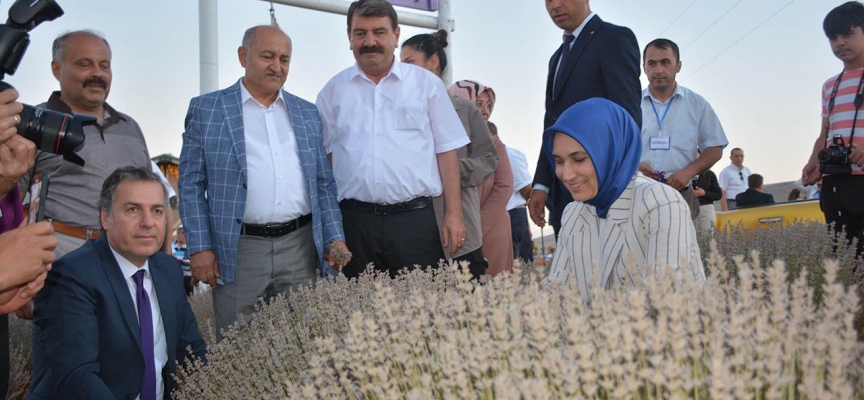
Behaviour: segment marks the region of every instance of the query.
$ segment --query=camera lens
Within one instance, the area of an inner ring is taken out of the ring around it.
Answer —
[[[823,149],[818,152],[817,157],[819,161],[823,163],[828,162],[832,159],[832,155],[829,151],[829,149]]]
[[[96,124],[96,118],[77,114],[70,115],[24,104],[24,110],[20,113],[21,121],[17,127],[20,135],[35,143],[38,150],[64,155],[63,159],[84,166],[84,161],[75,153],[83,149],[85,137],[83,131],[83,126]]]

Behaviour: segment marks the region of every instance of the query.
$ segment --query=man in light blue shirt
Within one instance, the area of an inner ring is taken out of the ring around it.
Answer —
[[[682,67],[678,46],[670,40],[661,38],[650,42],[643,51],[643,67],[650,84],[642,93],[642,127],[643,151],[638,170],[645,175],[678,189],[688,203],[694,222],[699,213],[699,205],[691,184],[694,177],[709,169],[721,158],[723,150],[728,144],[722,125],[710,104],[698,94],[676,83],[675,77]]]

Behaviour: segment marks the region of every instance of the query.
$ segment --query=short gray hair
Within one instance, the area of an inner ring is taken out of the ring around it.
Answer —
[[[165,204],[168,200],[168,194],[162,182],[161,178],[148,167],[147,168],[135,166],[126,166],[114,170],[104,182],[100,194],[98,205],[99,210],[105,209],[110,217],[117,188],[123,181],[138,182],[156,182],[163,190]],[[171,212],[167,209],[166,212]]]
[[[258,29],[263,28],[272,28],[276,29],[280,32],[285,35],[291,45],[293,51],[293,43],[289,35],[281,29],[278,25],[272,24],[265,25],[259,25],[248,28],[245,32],[242,41],[242,47],[248,52],[254,44],[256,37]]]
[[[111,48],[104,35],[99,32],[92,30],[77,30],[75,31],[69,31],[62,34],[55,39],[52,45],[52,60],[59,63],[62,62],[66,49],[66,45],[69,39],[76,36],[89,36],[101,39],[110,52]]]

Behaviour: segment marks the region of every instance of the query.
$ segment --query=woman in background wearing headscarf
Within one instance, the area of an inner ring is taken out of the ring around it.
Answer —
[[[483,245],[484,253],[489,263],[488,274],[493,276],[506,271],[511,271],[514,259],[509,214],[506,207],[513,191],[513,177],[510,163],[505,146],[498,137],[497,132],[492,132],[492,137],[499,156],[499,162],[494,174],[486,179],[479,187],[481,218],[481,222],[483,233]],[[453,84],[449,89],[451,95],[474,102],[484,119],[488,122],[495,104],[495,94],[492,89],[474,81],[462,80]]]
[[[466,226],[466,241],[453,256],[453,260],[468,262],[469,270],[474,278],[478,279],[487,272],[488,265],[484,253],[480,206],[478,186],[495,171],[498,164],[498,153],[485,121],[479,110],[475,107],[474,103],[451,95],[451,100],[471,142],[457,151],[460,167],[461,194],[463,218]],[[400,54],[401,61],[427,69],[440,78],[447,65],[447,59],[443,48],[447,46],[447,31],[440,30],[434,34],[422,34],[414,36],[404,42]],[[437,217],[443,218],[444,205],[443,198],[439,197],[433,201]],[[449,249],[445,249],[445,254],[450,254]]]
[[[552,149],[547,155],[559,178],[572,194],[575,201],[566,206],[562,219],[562,226],[549,278],[569,283],[575,279],[585,302],[589,304],[591,288],[610,289],[615,286],[640,284],[643,279],[655,273],[655,267],[674,267],[679,276],[693,275],[700,279],[705,279],[695,230],[687,203],[675,189],[646,177],[637,171],[641,154],[640,130],[630,116],[619,106],[605,99],[594,98],[574,104],[561,115],[554,125],[545,130],[543,137],[544,149]],[[640,276],[631,276],[634,265]]]

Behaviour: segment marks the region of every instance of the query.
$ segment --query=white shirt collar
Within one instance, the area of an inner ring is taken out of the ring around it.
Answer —
[[[402,61],[397,60],[394,55],[394,60],[392,65],[388,73],[381,79],[382,81],[391,75],[392,75],[401,80],[404,78],[404,73],[402,70]],[[367,80],[372,81],[368,77],[366,73],[362,70],[356,62],[351,69],[349,76],[348,75],[349,80],[352,80],[359,76]]]
[[[242,78],[239,81],[240,85],[241,99],[241,103],[245,103],[251,99],[256,103],[263,107],[265,106],[252,96],[246,88]],[[277,98],[274,104],[281,102],[283,104],[285,104],[285,100],[284,100],[281,88],[278,92]]]
[[[681,85],[676,82],[675,90],[674,90],[673,94],[670,98],[666,100],[667,102],[671,99],[675,97],[676,95],[682,97],[687,97]],[[655,98],[651,92],[650,87],[646,87],[642,93],[642,98],[649,98],[654,100],[659,103],[663,103]]]
[[[582,22],[571,34],[575,37],[573,38],[578,38],[585,26],[588,22],[590,20],[596,15],[594,12],[591,12]],[[573,42],[576,42],[575,41],[575,39],[574,40],[572,43],[571,41],[571,47]],[[566,34],[566,31],[563,33]]]
[[[140,268],[135,265],[120,254],[116,251],[109,245],[114,256],[123,274],[125,280],[131,279],[135,273],[142,269],[146,271],[145,277],[150,277],[149,264],[149,260],[145,261],[144,265]]]

